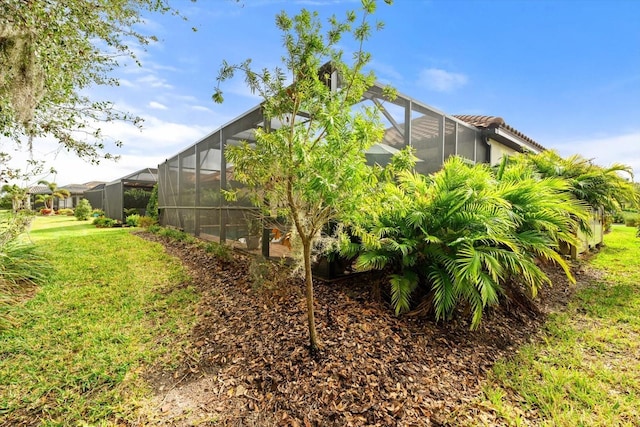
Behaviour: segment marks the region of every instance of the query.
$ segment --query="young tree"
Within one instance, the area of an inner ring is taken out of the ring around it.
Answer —
[[[37,182],[48,187],[51,193],[49,194],[41,194],[37,196],[36,201],[44,204],[45,208],[53,210],[54,206],[54,200],[57,198],[63,200],[67,198],[71,195],[69,191],[62,188],[58,188],[58,185],[56,183],[47,181],[46,180],[42,180]]]
[[[94,163],[113,157],[105,148],[102,135],[97,123],[104,121],[123,120],[139,124],[140,119],[127,113],[116,110],[110,102],[91,99],[84,94],[84,90],[93,85],[118,86],[118,80],[111,74],[124,58],[137,61],[135,53],[136,46],[145,46],[156,38],[138,31],[136,25],[143,22],[143,14],[178,12],[170,6],[169,0],[2,0],[0,4],[0,135],[15,141],[20,146],[26,138],[30,149],[34,137],[50,135],[56,138],[62,147]],[[12,178],[14,170],[0,170],[0,177]],[[9,155],[3,153],[0,164],[6,164]]]
[[[232,77],[238,71],[244,74],[248,86],[264,98],[263,109],[266,125],[264,129],[257,129],[255,146],[247,143],[226,147],[227,162],[234,164],[234,179],[244,183],[252,191],[255,203],[266,211],[287,217],[293,227],[294,235],[302,246],[310,344],[310,351],[315,352],[321,345],[315,328],[313,280],[311,266],[314,243],[325,225],[347,211],[361,208],[358,197],[365,192],[371,174],[365,160],[364,151],[382,138],[383,128],[375,111],[367,108],[356,108],[366,90],[375,82],[373,73],[364,74],[363,69],[370,60],[370,55],[362,50],[362,45],[371,35],[372,27],[369,21],[376,8],[376,0],[363,0],[361,12],[349,11],[344,20],[330,17],[328,30],[323,34],[318,14],[305,10],[292,17],[283,12],[276,16],[276,25],[283,32],[286,54],[283,58],[283,68],[254,72],[249,60],[237,65],[223,63],[218,79],[218,86],[213,97],[216,102],[223,102],[220,83]],[[351,35],[358,45],[351,64],[346,63],[338,46],[344,35]],[[336,78],[340,83],[339,90],[335,90]],[[381,30],[382,24],[378,23],[376,28]]]
[[[14,184],[12,185],[6,184],[2,186],[1,191],[8,194],[11,200],[12,204],[12,209],[15,214],[17,212],[25,206],[25,202],[28,195],[27,189],[18,186]]]

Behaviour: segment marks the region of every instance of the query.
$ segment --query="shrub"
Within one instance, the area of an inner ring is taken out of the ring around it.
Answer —
[[[53,212],[53,210],[48,208],[44,208],[40,209],[40,214],[43,215],[51,215]]]
[[[181,230],[173,228],[162,228],[158,234],[162,236],[173,240],[190,243],[194,243],[198,240],[195,237]]]
[[[227,261],[231,260],[232,256],[231,257],[232,252],[230,247],[224,244],[221,244],[217,242],[208,242],[205,247],[205,251],[212,254],[218,258]]]
[[[117,221],[114,219],[109,218],[105,217],[98,217],[93,220],[93,225],[94,225],[98,228],[111,228],[115,226],[116,226]]]
[[[75,212],[74,214],[77,219],[82,221],[88,219],[92,212],[92,208],[89,201],[86,199],[81,199],[77,206],[76,207]]]
[[[613,223],[617,224],[621,224],[625,223],[625,218],[622,211],[618,210],[611,214],[611,219]]]
[[[58,215],[73,216],[74,214],[74,210],[70,208],[64,208],[59,210],[55,213]]]
[[[45,256],[33,245],[19,239],[20,234],[27,228],[32,218],[30,215],[21,214],[2,221],[0,228],[0,330],[10,327],[13,322],[10,313],[11,307],[24,285],[38,285],[44,283],[50,270],[50,266]]]
[[[565,260],[555,250],[560,239],[571,241],[576,222],[570,214],[585,216],[582,206],[569,197],[564,181],[556,179],[539,180],[527,169],[502,169],[498,172],[491,171],[486,165],[469,166],[460,158],[452,157],[444,163],[442,170],[428,177],[411,172],[401,172],[383,186],[366,205],[379,207],[379,211],[369,214],[369,225],[353,228],[362,240],[362,252],[356,261],[360,269],[377,269],[390,268],[391,302],[397,314],[411,310],[411,296],[420,290],[438,320],[450,319],[457,308],[469,309],[472,315],[471,328],[479,326],[485,306],[497,305],[508,283],[517,281],[533,297],[541,286],[551,282],[537,264],[537,258],[553,261],[563,267],[567,276],[573,279]],[[343,237],[343,252],[352,256],[354,244]]]
[[[141,227],[148,228],[153,225],[157,223],[158,222],[151,217],[149,216],[141,216],[139,219],[139,226]]]
[[[140,220],[141,216],[138,214],[135,214],[127,216],[125,221],[128,226],[133,227],[138,227],[140,224]]]
[[[635,227],[639,225],[640,225],[640,221],[635,217],[628,217],[625,221],[625,225],[628,227]]]
[[[124,209],[124,216],[125,218],[132,215],[139,215],[140,213],[138,209],[136,208],[126,208],[128,209]]]
[[[154,234],[159,234],[163,228],[163,227],[157,224],[152,224],[148,227],[147,231]]]
[[[105,216],[105,214],[104,210],[98,208],[94,208],[92,211],[91,216],[96,217]]]
[[[146,214],[157,221],[159,217],[158,206],[158,185],[156,184],[153,188],[148,202],[146,208]],[[218,192],[215,193],[218,194]]]

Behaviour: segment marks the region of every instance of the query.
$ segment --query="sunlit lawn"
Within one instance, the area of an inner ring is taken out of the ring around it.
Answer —
[[[566,311],[552,316],[549,320],[540,343],[523,347],[515,358],[497,364],[494,368],[491,382],[485,387],[486,405],[497,411],[505,423],[511,425],[524,425],[533,420],[534,425],[560,426],[640,426],[640,239],[635,237],[636,228],[615,226],[613,232],[604,237],[606,246],[588,262],[603,273],[601,278],[579,291]]]
[[[136,402],[149,391],[139,374],[143,366],[159,363],[173,363],[183,348],[181,342],[194,321],[193,305],[198,297],[189,286],[177,286],[188,282],[180,263],[165,254],[161,245],[148,242],[132,234],[130,228],[97,229],[88,221],[78,221],[73,217],[42,217],[38,216],[32,226],[28,238],[47,251],[54,266],[50,282],[39,289],[33,298],[16,307],[13,316],[19,323],[14,329],[0,333],[0,425],[101,425],[107,425],[135,417]]]
[[[187,333],[194,321],[196,294],[189,286],[177,286],[189,281],[179,262],[166,255],[160,245],[141,240],[125,228],[97,229],[88,221],[56,216],[36,218],[27,237],[48,252],[54,266],[50,282],[40,288],[34,297],[17,306],[12,316],[19,322],[14,329],[0,333],[0,425],[111,425],[125,419],[135,425],[137,406],[150,392],[140,374],[144,368],[157,363],[170,364],[179,357]],[[566,311],[551,316],[537,343],[523,346],[517,355],[496,365],[485,387],[485,399],[477,404],[497,414],[499,422],[509,425],[586,426],[640,426],[640,239],[635,237],[635,229],[618,226],[605,239],[606,246],[588,262],[602,272],[601,278],[578,291]]]

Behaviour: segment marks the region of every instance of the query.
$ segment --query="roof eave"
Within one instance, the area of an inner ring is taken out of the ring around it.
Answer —
[[[529,151],[535,153],[539,153],[545,150],[544,147],[537,144],[532,144],[531,142],[524,139],[504,128],[493,128],[489,129],[483,129],[483,133],[489,137],[501,143],[502,144],[515,150],[521,152]]]

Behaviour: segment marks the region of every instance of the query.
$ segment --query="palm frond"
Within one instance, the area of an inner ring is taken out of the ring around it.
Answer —
[[[390,281],[391,289],[391,303],[394,308],[396,315],[398,315],[409,311],[410,307],[411,295],[418,285],[418,276],[413,270],[404,270],[402,274],[397,274],[391,275]]]

